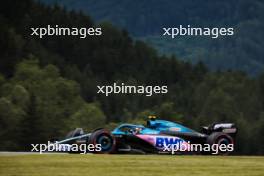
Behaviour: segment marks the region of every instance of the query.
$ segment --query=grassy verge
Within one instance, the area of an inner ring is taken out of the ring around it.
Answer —
[[[217,175],[226,176],[237,176],[249,175],[252,176],[264,176],[264,157],[246,157],[232,156],[228,157],[212,156],[181,156],[147,155],[15,155],[13,156],[0,156],[0,176],[59,176],[63,175],[72,176],[82,176],[86,175],[93,176],[117,176],[121,175],[132,176],[157,176],[164,175],[168,176],[173,175],[188,175],[219,176]]]

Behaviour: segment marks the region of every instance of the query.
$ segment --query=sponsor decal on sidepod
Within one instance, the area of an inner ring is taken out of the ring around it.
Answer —
[[[163,135],[135,135],[138,137],[149,143],[154,146],[161,151],[164,151],[164,149],[169,147],[176,146],[176,145],[180,147],[178,148],[183,150],[181,151],[187,151],[188,147],[190,144],[184,140],[178,137],[175,137]]]

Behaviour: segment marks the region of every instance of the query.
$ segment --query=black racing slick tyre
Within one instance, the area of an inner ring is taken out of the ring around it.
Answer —
[[[229,135],[225,133],[221,132],[215,132],[208,136],[207,140],[207,144],[209,144],[211,146],[216,145],[214,146],[218,147],[218,155],[228,155],[233,152],[234,148],[234,139]],[[210,154],[216,154],[211,151]]]
[[[116,141],[113,135],[108,130],[104,129],[101,129],[94,131],[91,135],[89,139],[89,144],[98,145],[100,145],[101,151],[97,151],[93,153],[102,153],[104,154],[111,153],[115,152],[116,146]]]

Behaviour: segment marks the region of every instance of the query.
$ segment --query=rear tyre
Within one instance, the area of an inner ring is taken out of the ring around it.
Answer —
[[[207,139],[207,143],[210,144],[211,148],[214,144],[214,146],[218,147],[218,155],[228,155],[234,151],[230,148],[234,149],[234,139],[229,135],[225,133],[221,132],[213,132]],[[225,145],[226,147],[227,148],[223,150],[219,150],[221,149],[221,144],[222,146]],[[210,154],[214,154],[212,150],[210,153]],[[218,145],[215,145],[216,144]]]
[[[89,144],[93,144],[95,146],[99,144],[100,146],[101,144],[101,151],[94,152],[97,153],[113,153],[115,151],[116,147],[116,141],[113,135],[107,130],[103,129],[99,129],[99,130],[93,132],[90,137],[89,140]]]

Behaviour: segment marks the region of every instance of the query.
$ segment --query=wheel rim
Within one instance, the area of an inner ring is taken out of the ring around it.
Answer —
[[[230,144],[230,141],[226,138],[220,138],[218,141],[218,145],[225,144],[226,145]]]
[[[226,145],[226,146],[230,144],[233,144],[233,141],[231,139],[224,137],[220,137],[217,141],[218,147],[222,144]],[[219,151],[219,153],[223,154],[227,154],[231,152],[229,151]]]
[[[111,137],[111,136],[103,134],[104,135],[100,135],[97,139],[97,144],[101,144],[101,148],[103,152],[106,151],[112,150],[111,149],[113,145],[113,141]]]

